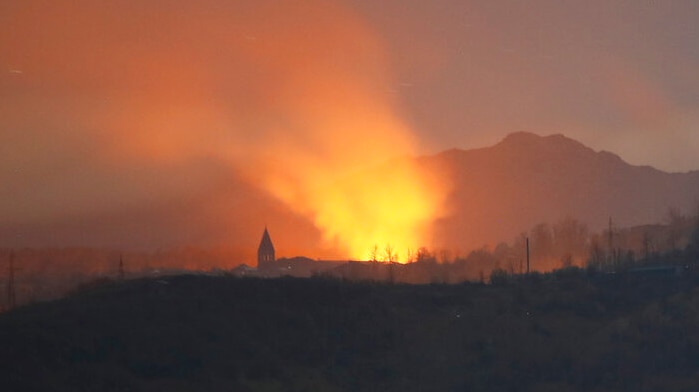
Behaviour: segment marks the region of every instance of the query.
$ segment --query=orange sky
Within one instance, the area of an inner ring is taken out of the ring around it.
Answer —
[[[347,178],[396,157],[432,153],[451,147],[470,148],[492,144],[510,132],[564,133],[595,148],[613,151],[633,163],[680,171],[699,168],[699,78],[698,7],[693,1],[655,2],[619,1],[566,2],[353,0],[341,1],[118,1],[10,0],[0,3],[0,228],[1,246],[76,243],[81,245],[163,247],[186,243],[221,244],[238,234],[243,244],[256,240],[264,223],[286,228],[306,225],[287,245],[297,244],[298,252],[314,244],[330,253],[360,256],[369,241],[429,245],[428,222],[439,216],[446,188],[408,166],[392,184],[394,194],[411,194],[409,214],[394,214],[366,224],[395,202],[367,196],[366,189],[379,189],[385,178],[359,184]]]

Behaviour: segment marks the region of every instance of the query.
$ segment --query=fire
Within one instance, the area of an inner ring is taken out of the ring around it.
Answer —
[[[429,225],[439,216],[445,191],[438,181],[410,160],[395,157],[415,155],[418,144],[407,124],[400,118],[394,96],[388,87],[392,82],[385,53],[379,41],[357,16],[346,9],[323,7],[324,19],[332,12],[333,26],[306,25],[302,32],[290,28],[265,50],[255,52],[256,59],[281,82],[274,87],[270,106],[264,106],[274,117],[260,128],[259,118],[247,118],[245,123],[255,125],[258,132],[246,145],[233,153],[238,167],[253,161],[252,181],[261,181],[262,186],[297,212],[310,218],[322,232],[326,245],[340,249],[351,258],[367,259],[375,246],[382,254],[389,246],[401,262],[406,260],[408,250],[429,244]],[[301,51],[294,50],[297,39],[305,42]]]
[[[327,240],[331,241],[336,239],[345,246],[352,258],[363,259],[376,256],[385,259],[391,257],[386,252],[390,249],[396,257],[397,261],[406,261],[409,251],[426,244],[426,229],[438,213],[440,187],[411,162],[407,160],[393,163],[388,167],[354,177],[318,194],[311,203],[316,206],[315,223],[323,229]],[[378,250],[378,255],[371,255],[374,249]]]
[[[274,167],[267,167],[265,186],[270,192],[300,213],[309,217],[322,231],[326,244],[340,248],[352,259],[365,260],[375,256],[379,259],[388,259],[387,250],[391,249],[393,260],[405,262],[409,252],[430,243],[429,228],[434,219],[440,216],[444,193],[443,185],[428,172],[419,166],[410,158],[392,158],[377,151],[393,151],[391,147],[401,146],[408,147],[408,137],[398,137],[408,135],[406,128],[391,128],[383,133],[361,132],[362,127],[358,127],[359,131],[354,133],[360,137],[354,141],[346,140],[343,148],[335,144],[335,139],[329,138],[323,154],[316,155],[306,151],[300,154],[295,154],[281,148]]]
[[[408,159],[395,159],[416,154],[418,144],[398,110],[387,52],[371,28],[351,9],[331,0],[231,2],[206,1],[167,5],[149,2],[119,2],[108,10],[87,1],[55,0],[48,9],[29,0],[16,3],[12,9],[12,36],[29,37],[42,44],[36,47],[20,41],[0,40],[4,52],[24,54],[13,60],[24,65],[37,85],[50,86],[53,107],[58,124],[69,123],[77,141],[90,144],[90,159],[104,160],[99,165],[122,172],[128,181],[135,172],[170,173],[191,168],[189,179],[172,178],[173,185],[164,188],[160,194],[137,183],[127,188],[133,193],[121,197],[155,203],[151,198],[169,199],[173,193],[196,192],[201,186],[190,179],[206,179],[208,168],[222,166],[268,192],[311,221],[320,229],[327,246],[336,248],[357,259],[366,259],[372,247],[390,247],[400,254],[429,243],[428,226],[439,213],[443,191],[440,185]],[[27,103],[25,110],[34,114],[34,108]],[[230,224],[240,224],[233,216]]]

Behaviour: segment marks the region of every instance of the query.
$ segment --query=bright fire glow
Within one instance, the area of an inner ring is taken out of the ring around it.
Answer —
[[[338,245],[354,259],[366,260],[373,256],[382,261],[388,258],[386,251],[390,246],[395,261],[405,262],[409,252],[428,244],[430,223],[439,215],[443,192],[441,186],[411,160],[393,160],[385,165],[368,168],[364,171],[343,177],[335,174],[332,165],[322,166],[309,177],[302,175],[290,183],[282,181],[270,183],[270,190],[276,195],[312,218],[317,226],[322,229],[326,242]],[[323,183],[319,182],[320,177],[329,181]]]
[[[262,112],[275,115],[260,128],[260,118],[246,119],[245,124],[255,124],[257,131],[245,145],[233,152],[238,168],[253,161],[249,176],[261,179],[264,187],[296,211],[309,217],[322,232],[327,245],[338,248],[351,258],[366,260],[374,247],[378,248],[378,258],[386,258],[385,249],[390,246],[397,260],[405,261],[408,250],[429,244],[429,229],[432,222],[440,213],[444,191],[439,183],[409,160],[395,158],[415,154],[416,143],[410,130],[397,113],[384,51],[374,36],[355,15],[343,8],[329,8],[326,3],[318,20],[332,21],[332,25],[323,23],[305,26],[300,32],[297,26],[281,32],[264,51],[256,50],[253,57],[265,69],[272,69],[278,84],[274,86],[271,107],[265,102]],[[301,50],[296,50],[298,41],[304,41]]]
[[[431,183],[421,171],[408,161],[394,163],[392,166],[371,174],[359,175],[319,194],[313,205],[317,206],[316,222],[318,226],[323,228],[327,239],[336,238],[347,247],[351,256],[358,259],[377,256],[384,259],[388,257],[385,253],[388,246],[396,253],[397,261],[405,261],[409,251],[426,244],[426,230],[438,212],[440,190],[436,183]],[[378,255],[370,255],[375,247],[378,251]]]
[[[369,105],[350,105],[341,97],[328,97],[329,101],[339,100],[347,104],[324,108],[323,115],[315,116],[316,111],[297,108],[295,121],[305,124],[301,140],[284,138],[276,142],[266,143],[267,153],[259,163],[264,175],[264,187],[298,212],[308,216],[322,231],[327,245],[338,247],[350,258],[368,260],[373,249],[378,248],[377,259],[387,259],[386,248],[391,247],[396,261],[405,261],[408,251],[429,244],[429,226],[440,213],[444,189],[431,175],[417,166],[413,160],[394,158],[399,154],[412,152],[412,142],[408,129],[392,116],[385,102],[376,101],[374,96],[368,96]],[[359,96],[365,93],[340,85],[330,91],[344,87],[347,95]],[[309,94],[322,95],[324,91],[308,91]]]

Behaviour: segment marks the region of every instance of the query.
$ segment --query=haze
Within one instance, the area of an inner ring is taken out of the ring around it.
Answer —
[[[452,147],[469,148],[492,144],[511,132],[564,133],[597,149],[612,150],[631,162],[677,172],[699,168],[697,125],[699,121],[699,80],[698,5],[694,2],[577,2],[343,1],[120,2],[10,0],[0,5],[0,124],[0,246],[45,246],[70,245],[153,248],[188,245],[220,246],[254,244],[267,223],[279,247],[292,254],[363,257],[373,244],[404,248],[431,245],[430,224],[445,214],[442,204],[449,187],[401,157],[429,154]],[[391,162],[391,176],[363,173]]]

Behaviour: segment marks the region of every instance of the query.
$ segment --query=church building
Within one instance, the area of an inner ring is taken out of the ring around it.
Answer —
[[[266,226],[258,249],[258,269],[267,267],[271,267],[275,261],[275,250],[269,234]]]

